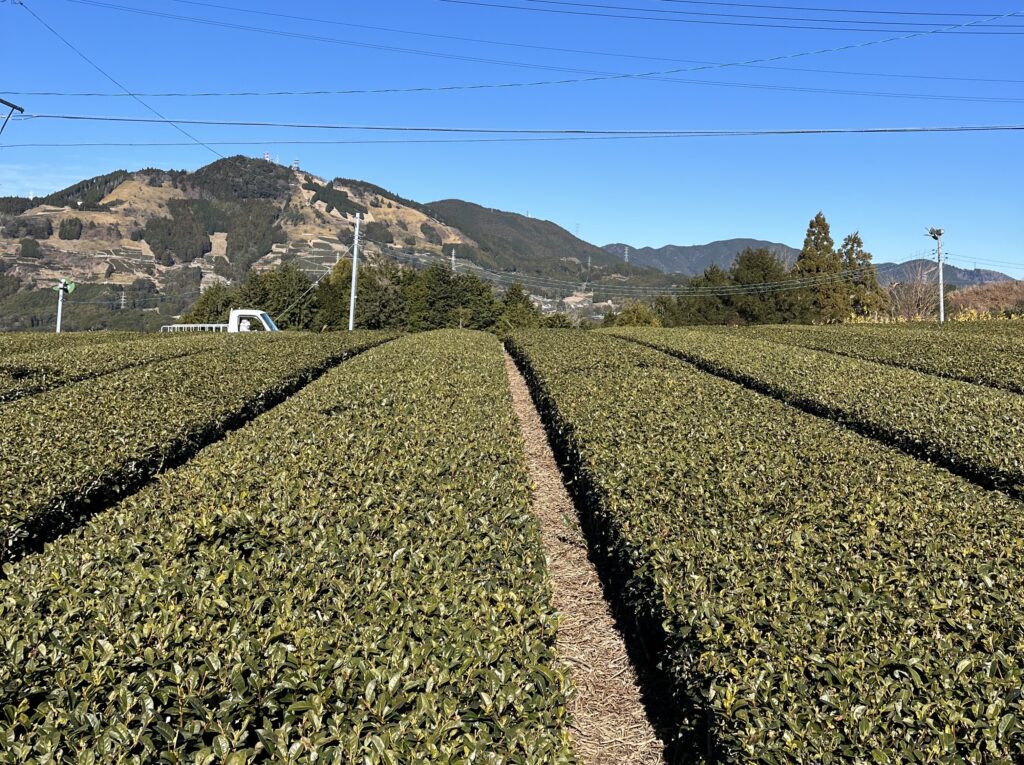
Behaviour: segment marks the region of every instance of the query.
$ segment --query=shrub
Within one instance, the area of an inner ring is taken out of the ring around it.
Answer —
[[[390,244],[394,242],[394,238],[389,229],[384,223],[374,221],[366,223],[363,230],[367,240],[381,244]]]
[[[63,240],[76,240],[81,238],[83,227],[83,223],[80,218],[64,218],[60,223],[58,234],[59,238]]]
[[[20,257],[26,258],[37,259],[41,257],[42,253],[39,243],[35,239],[29,238],[23,238],[20,242],[19,253]]]

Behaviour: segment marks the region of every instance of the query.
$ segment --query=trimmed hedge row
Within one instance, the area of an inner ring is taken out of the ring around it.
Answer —
[[[342,365],[281,405],[36,555],[10,566],[0,594],[0,761],[240,763],[257,761],[382,764],[471,763],[554,765],[573,762],[566,727],[567,678],[552,655],[557,616],[550,604],[545,562],[498,341],[483,333],[444,331],[401,338]]]
[[[924,331],[893,326],[810,327],[804,326],[774,326],[770,327],[751,327],[731,331],[774,342],[830,352],[861,359],[907,368],[934,375],[1024,393],[1024,335],[1018,336],[1003,331],[969,332]]]
[[[983,335],[1000,334],[1020,337],[1024,336],[1024,321],[1017,319],[985,319],[981,320],[958,320],[948,321],[941,325],[934,321],[924,322],[911,322],[895,325],[901,328],[925,332],[963,334],[979,334]]]
[[[970,479],[1008,491],[1018,498],[1024,493],[1024,397],[1012,393],[813,350],[697,330],[673,329],[623,328],[612,333],[661,349],[707,370],[812,412],[835,419],[864,433],[889,442],[915,455],[927,457]]]
[[[599,530],[633,614],[658,628],[663,645],[657,658],[678,695],[679,735],[719,762],[929,762],[1010,763],[1024,758],[1024,536],[1024,506],[818,417],[681,364],[663,353],[597,332],[536,331],[514,334],[511,342],[585,507],[586,523]]]
[[[45,348],[34,352],[16,353],[0,356],[0,403],[47,390],[67,384],[154,362],[187,356],[213,348],[225,342],[224,336],[192,335],[160,336],[155,335],[117,342],[81,343],[66,346]]]
[[[394,336],[371,332],[277,337],[233,336],[215,352],[153,363],[24,398],[0,407],[0,448],[4,469],[0,474],[0,562],[14,558],[77,523],[79,518],[135,489],[168,464],[174,464],[282,399],[344,358]]]
[[[0,358],[5,358],[12,354],[29,353],[46,350],[90,346],[110,342],[121,342],[141,337],[138,333],[122,332],[83,332],[58,334],[50,332],[13,332],[9,333],[0,333]]]

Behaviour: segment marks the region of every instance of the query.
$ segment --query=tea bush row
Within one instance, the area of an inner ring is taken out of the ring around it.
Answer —
[[[50,332],[9,332],[0,334],[0,358],[5,358],[10,355],[66,348],[90,346],[108,342],[120,342],[139,338],[138,333],[122,332],[81,332],[57,334]]]
[[[862,359],[911,369],[938,376],[1000,388],[1018,393],[1024,393],[1024,333],[1017,335],[1003,331],[974,332],[954,331],[928,331],[891,326],[812,327],[780,326],[776,327],[752,327],[733,331],[773,342],[831,352]]]
[[[74,524],[78,517],[132,490],[169,463],[173,464],[280,400],[342,359],[392,336],[378,333],[360,332],[274,338],[235,336],[212,352],[145,365],[17,400],[0,407],[0,448],[4,468],[0,475],[0,563],[22,551]]]
[[[530,512],[528,480],[497,339],[482,333],[445,331],[402,338],[353,359],[83,527],[12,566],[0,592],[0,762],[320,763],[394,765],[453,763],[556,765],[572,763],[566,720],[567,677],[553,662],[555,623],[537,523]]]
[[[609,569],[626,599],[626,611],[651,628],[650,640],[667,682],[676,690],[678,736],[696,752],[720,761],[769,763],[910,762],[1012,763],[1024,758],[1024,595],[1024,506],[821,418],[685,365],[663,353],[603,333],[535,331],[515,334],[511,341],[584,506],[584,520],[614,563]]]
[[[1000,487],[1018,497],[1024,492],[1024,397],[1013,393],[794,346],[783,346],[747,338],[695,330],[624,328],[613,332],[679,356],[706,370],[727,377],[809,411],[836,419],[858,430],[891,443],[915,455],[924,456],[988,486]]]
[[[77,343],[69,345],[47,346],[32,352],[14,353],[0,356],[0,403],[47,390],[67,384],[154,362],[183,357],[207,350],[232,340],[221,336],[204,335],[144,336],[136,335],[134,339],[117,342]]]

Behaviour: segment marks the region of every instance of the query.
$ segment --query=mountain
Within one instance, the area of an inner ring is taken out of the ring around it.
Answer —
[[[879,283],[885,286],[895,283],[913,281],[937,281],[937,263],[932,259],[915,259],[901,263],[876,263]],[[1011,281],[1012,277],[997,271],[982,269],[964,269],[945,263],[943,272],[944,282],[948,287],[965,287]]]
[[[52,293],[43,292],[64,277],[88,288],[76,294],[89,296],[89,305],[115,305],[165,317],[179,313],[207,285],[242,281],[248,273],[291,263],[315,279],[350,251],[357,213],[362,215],[361,254],[369,259],[388,258],[420,268],[455,253],[459,267],[487,269],[498,274],[477,273],[501,285],[518,279],[537,294],[572,293],[572,285],[587,282],[664,286],[675,281],[656,270],[632,265],[548,222],[452,199],[422,205],[366,181],[342,178],[327,179],[267,161],[238,156],[217,161],[193,172],[149,168],[134,172],[120,170],[85,180],[42,198],[0,197],[0,331],[52,321]],[[16,310],[1,301],[19,292]],[[159,316],[151,315],[146,326],[160,324]],[[29,300],[21,292],[40,292]]]
[[[630,248],[630,264],[652,267],[664,272],[690,276],[698,275],[712,264],[727,269],[731,266],[736,256],[746,248],[769,248],[788,266],[793,266],[801,251],[783,244],[753,239],[730,239],[712,242],[704,245],[685,246],[669,245],[659,248]],[[876,263],[879,281],[884,287],[894,283],[925,279],[931,281],[936,280],[936,262],[926,259],[916,259],[900,263]],[[1012,281],[1012,277],[997,271],[982,269],[963,269],[946,263],[944,270],[944,282],[952,288]],[[623,257],[627,245],[617,243],[605,245],[603,249],[619,258]]]
[[[477,242],[476,261],[488,268],[506,271],[531,273],[585,280],[588,261],[593,271],[626,275],[643,275],[647,270],[626,264],[621,258],[578,238],[552,222],[484,207],[473,203],[455,199],[447,199],[430,203],[425,207],[433,214]]]
[[[724,269],[728,269],[737,255],[747,248],[766,248],[771,250],[788,266],[793,264],[800,251],[787,245],[754,239],[739,238],[711,242],[707,244],[686,246],[668,245],[658,248],[645,247],[641,248],[629,247],[631,264],[655,268],[665,273],[696,277],[713,264]],[[622,259],[628,245],[617,243],[603,246],[605,250]]]

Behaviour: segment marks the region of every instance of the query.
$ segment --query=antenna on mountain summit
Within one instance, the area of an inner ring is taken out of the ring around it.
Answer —
[[[0,97],[0,104],[9,108],[9,111],[4,119],[3,123],[0,126],[0,133],[1,135],[6,127],[9,120],[15,111],[17,111],[21,114],[23,114],[24,110],[23,108],[5,100]]]

